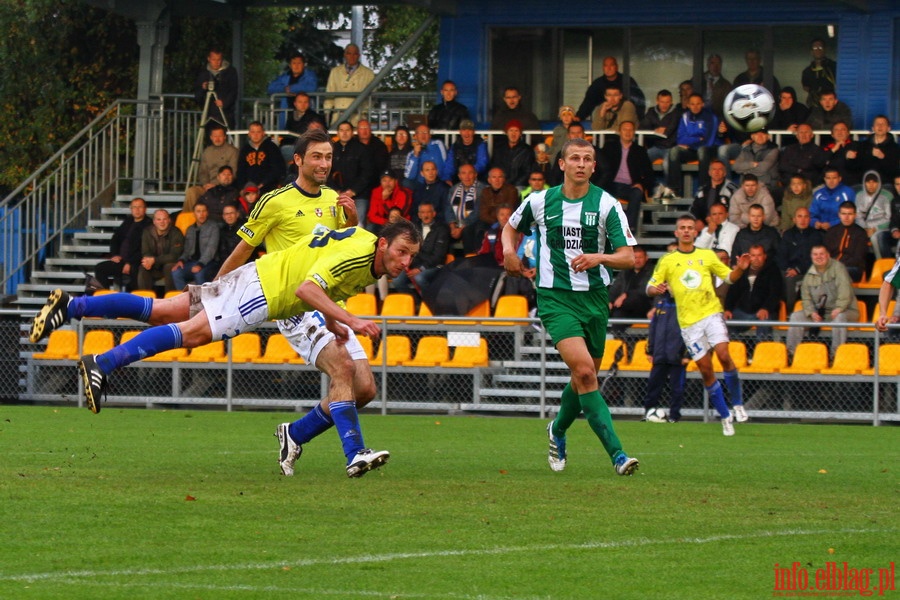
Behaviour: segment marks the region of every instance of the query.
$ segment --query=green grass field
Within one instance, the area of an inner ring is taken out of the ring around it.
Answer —
[[[298,415],[266,412],[162,411],[107,408],[99,415],[72,408],[0,406],[0,598],[273,598],[499,599],[773,598],[775,565],[801,564],[811,575],[831,561],[877,572],[897,559],[900,548],[900,447],[897,427],[769,424],[737,425],[737,436],[725,439],[718,424],[685,423],[660,425],[621,420],[616,425],[628,451],[642,460],[635,477],[618,477],[584,421],[577,422],[569,434],[569,467],[564,473],[551,473],[546,462],[545,422],[532,418],[363,415],[367,444],[393,453],[386,467],[354,481],[346,478],[339,442],[333,430],[307,447],[293,479],[281,476],[276,460],[275,425]]]

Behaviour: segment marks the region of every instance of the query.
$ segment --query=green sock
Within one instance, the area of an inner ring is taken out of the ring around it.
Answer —
[[[557,437],[564,437],[568,429],[577,418],[581,412],[582,408],[578,396],[572,388],[569,382],[562,391],[559,412],[554,422],[552,430]]]
[[[609,409],[599,390],[596,390],[579,396],[581,407],[591,428],[599,438],[604,448],[612,460],[622,451],[622,445],[614,430]]]

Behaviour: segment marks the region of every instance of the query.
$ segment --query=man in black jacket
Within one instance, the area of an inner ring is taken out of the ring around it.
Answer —
[[[810,213],[808,208],[801,207],[795,210],[793,220],[794,226],[788,229],[783,233],[782,240],[778,247],[777,260],[784,281],[785,301],[788,315],[794,310],[794,305],[798,299],[798,288],[804,276],[811,266],[811,251],[813,247],[823,244],[823,235],[821,230],[810,227]]]
[[[438,271],[441,266],[445,264],[451,238],[448,225],[441,221],[437,221],[435,207],[427,202],[422,202],[418,208],[418,214],[419,222],[416,226],[422,234],[423,242],[418,253],[413,260],[408,270],[394,279],[392,284],[396,292],[411,293],[415,294],[427,287]]]
[[[470,118],[468,108],[456,100],[458,92],[456,84],[452,80],[447,80],[442,83],[440,93],[443,101],[435,105],[428,113],[428,125],[431,129],[446,130],[450,130],[459,128],[462,121]]]
[[[609,295],[610,318],[619,319],[647,319],[654,300],[647,295],[646,288],[654,268],[649,264],[646,250],[640,246],[634,246],[634,268],[618,273],[608,291]],[[621,331],[628,325],[613,325],[611,329]]]
[[[107,289],[114,283],[124,290],[131,291],[137,287],[137,276],[142,256],[142,243],[143,229],[152,226],[152,221],[146,217],[146,202],[141,198],[134,198],[130,204],[131,215],[126,217],[114,233],[110,245],[110,258],[97,264],[95,268],[95,276]]]
[[[248,181],[257,182],[261,195],[283,186],[286,175],[286,165],[279,148],[267,135],[261,122],[255,121],[248,126],[247,140],[241,148],[239,154],[236,181],[236,187],[241,190]]]
[[[619,136],[608,140],[602,149],[609,169],[602,187],[615,197],[627,201],[626,214],[630,229],[636,233],[641,214],[641,206],[647,191],[652,189],[654,178],[653,167],[646,150],[635,142],[635,122],[623,121],[618,128]]]
[[[744,271],[738,280],[732,283],[726,295],[724,317],[728,319],[755,321],[777,320],[781,301],[784,296],[784,283],[776,262],[768,259],[765,248],[761,245],[755,244],[749,248],[750,264],[748,270]],[[770,336],[772,331],[770,327],[757,327],[757,337]]]

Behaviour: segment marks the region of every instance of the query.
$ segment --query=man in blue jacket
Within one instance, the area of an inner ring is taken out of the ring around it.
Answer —
[[[645,413],[648,417],[651,411],[659,406],[660,397],[667,381],[670,389],[670,404],[668,422],[678,422],[681,417],[681,407],[683,403],[687,361],[687,354],[678,322],[676,306],[670,294],[666,292],[657,298],[655,304],[655,311],[650,324],[646,351],[653,363],[648,379],[643,404]]]
[[[841,222],[838,214],[840,205],[844,202],[855,203],[856,194],[853,189],[842,183],[840,172],[837,168],[828,168],[824,174],[824,186],[820,187],[813,195],[813,199],[810,208],[811,223],[813,228],[825,231]]]
[[[708,183],[708,169],[710,160],[715,154],[712,149],[717,143],[719,121],[712,110],[705,108],[702,95],[695,93],[688,98],[688,109],[681,117],[676,136],[677,143],[668,153],[667,186],[673,190],[679,198],[684,196],[682,169],[682,164],[695,160],[699,161],[698,172],[701,186]]]
[[[293,96],[300,92],[316,92],[318,85],[317,75],[312,71],[305,69],[305,58],[301,53],[297,52],[291,55],[288,60],[288,69],[272,81],[267,88],[267,94],[289,94],[290,96],[282,97],[279,104],[278,129],[285,129],[287,114],[293,103]]]

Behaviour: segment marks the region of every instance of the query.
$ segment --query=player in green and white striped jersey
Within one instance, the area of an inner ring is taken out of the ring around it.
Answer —
[[[504,265],[510,275],[521,275],[523,265],[516,252],[519,232],[527,233],[533,223],[537,225],[536,252],[538,261],[536,278],[538,313],[545,328],[571,371],[571,379],[563,391],[558,416],[548,427],[550,468],[561,472],[566,466],[566,432],[582,411],[609,455],[619,475],[631,475],[638,467],[638,459],[627,457],[614,430],[609,409],[598,388],[597,373],[604,350],[609,313],[607,289],[612,279],[611,270],[631,269],[634,263],[633,247],[636,243],[619,202],[608,193],[589,182],[596,165],[594,147],[584,139],[573,139],[564,144],[559,163],[564,175],[563,185],[529,195],[513,214],[503,231]]]

